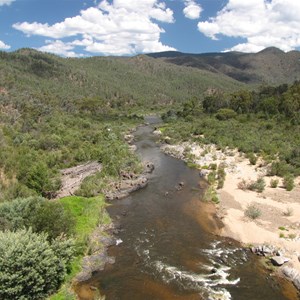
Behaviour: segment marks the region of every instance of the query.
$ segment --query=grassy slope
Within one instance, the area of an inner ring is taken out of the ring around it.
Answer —
[[[110,219],[108,215],[105,210],[106,204],[103,196],[88,198],[71,196],[67,197],[58,200],[63,204],[64,208],[70,211],[75,218],[76,222],[75,234],[76,242],[81,249],[84,244],[84,248],[77,255],[73,260],[71,266],[71,270],[66,279],[66,283],[62,287],[58,293],[50,297],[51,300],[59,300],[74,299],[74,296],[70,292],[70,287],[72,278],[80,271],[81,267],[81,263],[84,253],[87,249],[87,242],[89,235],[93,232],[97,225],[102,224],[106,224],[110,223]]]

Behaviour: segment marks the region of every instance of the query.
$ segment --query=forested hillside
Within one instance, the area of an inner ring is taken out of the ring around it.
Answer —
[[[45,103],[58,104],[66,109],[73,109],[76,104],[76,100],[91,97],[104,101],[102,106],[125,106],[129,107],[136,106],[151,107],[186,100],[193,96],[199,96],[209,88],[218,88],[229,91],[242,87],[240,83],[226,76],[217,75],[207,71],[195,70],[184,67],[179,67],[167,63],[161,62],[147,56],[141,55],[134,57],[101,57],[79,58],[62,58],[54,55],[42,53],[31,49],[22,49],[12,53],[0,52],[0,70],[1,88],[9,93],[10,102],[14,98],[32,97],[42,101],[45,95]]]

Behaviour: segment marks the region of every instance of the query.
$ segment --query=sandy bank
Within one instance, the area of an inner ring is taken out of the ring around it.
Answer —
[[[179,145],[165,145],[162,147],[163,151],[178,158],[191,161],[200,167],[207,167],[211,164],[218,164],[222,163],[225,165],[226,177],[223,188],[217,191],[220,203],[217,206],[218,214],[224,223],[224,227],[221,231],[221,235],[233,238],[241,242],[246,245],[271,245],[277,248],[285,257],[289,258],[289,262],[285,264],[297,270],[300,276],[300,187],[300,177],[295,180],[296,187],[289,192],[284,189],[282,185],[282,179],[278,178],[279,182],[278,187],[274,188],[270,187],[270,182],[273,177],[266,176],[267,167],[262,165],[260,160],[256,165],[251,165],[244,155],[235,150],[228,150],[224,152],[217,150],[216,145],[205,145],[201,146],[196,144],[186,142]],[[257,180],[260,177],[264,178],[266,185],[264,190],[261,194],[254,191],[239,189],[238,185],[243,180],[248,182]],[[245,216],[244,212],[250,204],[254,204],[261,211],[261,216],[254,220]]]

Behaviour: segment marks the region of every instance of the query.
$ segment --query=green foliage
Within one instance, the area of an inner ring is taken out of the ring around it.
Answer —
[[[215,116],[218,120],[226,120],[234,118],[238,115],[237,114],[234,110],[227,108],[223,108],[218,110]]]
[[[219,199],[216,191],[214,187],[212,185],[208,187],[205,192],[203,197],[203,201],[208,202],[212,201],[213,202],[216,204],[220,203],[219,202]]]
[[[67,283],[62,287],[58,293],[50,297],[51,300],[63,300],[68,299],[72,300],[76,298],[69,293],[72,278],[81,270],[82,258],[84,254],[88,252],[88,238],[98,225],[108,225],[111,221],[109,216],[105,209],[106,204],[103,196],[93,197],[95,198],[88,198],[71,196],[60,199],[59,202],[64,206],[65,210],[70,212],[75,220],[75,228],[74,228],[76,243],[76,255],[73,259],[70,266],[70,273],[67,277]]]
[[[256,219],[261,216],[261,210],[254,204],[249,204],[244,212],[244,215],[249,218],[254,220],[255,219]]]
[[[226,176],[225,167],[225,165],[221,163],[222,164],[219,164],[217,171],[217,181],[218,179],[217,189],[219,189],[223,188]]]
[[[79,244],[85,244],[88,238],[88,237],[98,224],[106,224],[110,223],[110,219],[105,209],[106,205],[105,201],[103,196],[100,196],[91,198],[87,198],[74,196],[71,196],[60,199],[59,202],[63,205],[64,209],[70,212],[72,216],[75,220],[75,235]]]
[[[286,174],[288,175],[285,175],[283,181],[283,185],[286,189],[287,191],[291,191],[295,186],[294,180],[294,176],[290,174]]]
[[[9,202],[5,202],[0,205],[0,230],[10,229],[14,231],[19,229],[31,227],[33,231],[38,233],[45,232],[49,239],[54,239],[63,234],[69,235],[73,233],[74,226],[74,220],[70,212],[64,208],[60,202],[56,201],[49,202],[42,198],[38,197],[31,197],[23,199],[19,198]]]
[[[300,140],[300,125],[293,123],[284,115],[284,111],[279,104],[277,115],[272,117],[259,110],[260,97],[264,97],[267,95],[259,91],[253,93],[252,97],[253,103],[249,104],[243,106],[242,111],[249,111],[249,113],[243,114],[237,111],[238,115],[234,118],[221,121],[205,113],[198,116],[189,115],[192,119],[187,122],[186,119],[178,118],[176,122],[169,122],[165,128],[164,134],[172,139],[173,142],[180,141],[192,140],[196,142],[208,144],[214,143],[221,149],[227,147],[234,149],[236,148],[243,153],[247,153],[252,164],[256,163],[257,152],[267,161],[272,162],[268,175],[284,176],[286,174],[291,173],[296,176],[300,175],[300,152],[299,148]],[[272,97],[276,97],[280,100],[285,90],[280,88],[268,91]],[[206,99],[203,103],[204,112],[215,112],[213,108],[209,107],[210,102]],[[227,96],[223,95],[223,108],[229,108],[230,103],[226,100]],[[179,118],[181,110],[179,109],[177,115]],[[246,101],[251,96],[247,93]],[[233,98],[237,97],[237,91]],[[211,97],[218,97],[214,95]]]
[[[258,159],[258,157],[253,153],[248,153],[247,155],[247,159],[248,158],[251,165],[256,165],[256,163]]]
[[[261,177],[259,178],[254,182],[250,182],[248,185],[248,189],[253,191],[257,191],[259,193],[263,192],[265,188],[266,184],[264,178]]]
[[[271,179],[270,182],[270,186],[273,188],[277,188],[279,181],[278,179]]]
[[[6,230],[6,229],[15,231],[16,230],[24,228],[22,227],[29,228],[32,224],[32,217],[34,217],[37,211],[45,202],[44,198],[38,197],[30,197],[25,199],[19,198],[9,202],[5,202],[0,205],[0,230]]]
[[[0,233],[0,299],[25,299],[44,299],[50,294],[56,291],[65,277],[70,259],[73,253],[73,241],[62,238],[54,240],[52,244],[48,242],[46,234],[38,234],[34,233],[30,230],[23,229],[15,232],[6,231]]]
[[[216,179],[216,171],[212,170],[214,171],[212,171],[208,174],[207,179],[209,184],[212,185],[215,183]]]
[[[39,206],[34,215],[31,216],[31,224],[33,231],[38,232],[47,232],[49,238],[53,239],[63,234],[70,235],[74,233],[75,221],[73,216],[70,211],[64,209],[63,205],[58,201],[46,201],[40,206]]]

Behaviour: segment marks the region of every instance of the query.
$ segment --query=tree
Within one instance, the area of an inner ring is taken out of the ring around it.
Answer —
[[[241,90],[241,91],[233,93],[231,96],[230,101],[230,108],[239,113],[246,113],[250,112],[253,104],[253,98],[251,92],[246,90]]]
[[[72,233],[75,226],[75,221],[70,211],[65,209],[61,203],[57,201],[48,201],[41,197],[30,197],[23,199],[19,198],[8,202],[5,202],[0,205],[0,230],[6,230],[6,229],[14,231],[19,229],[31,227],[33,231],[38,233],[45,232],[50,240],[54,239],[62,234],[69,235]]]
[[[33,233],[31,229],[27,230],[23,229],[15,232],[8,231],[0,232],[0,299],[23,300],[38,300],[46,298],[49,294],[54,293],[59,287],[65,277],[68,265],[73,254],[73,241],[62,238],[55,240],[52,245],[48,242],[46,234],[39,234]]]

